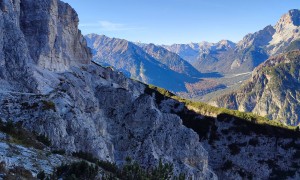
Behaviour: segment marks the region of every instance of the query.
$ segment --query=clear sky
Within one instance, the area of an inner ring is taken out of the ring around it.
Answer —
[[[216,42],[223,39],[227,39],[236,42],[242,39],[243,36],[249,33],[258,31],[268,25],[274,25],[284,13],[291,9],[300,9],[300,0],[63,0],[71,5],[76,10],[79,15],[80,21],[80,28],[84,34],[93,33],[106,35],[110,37],[122,38],[132,41],[140,41],[146,43],[165,44],[182,43],[199,42],[203,41]]]

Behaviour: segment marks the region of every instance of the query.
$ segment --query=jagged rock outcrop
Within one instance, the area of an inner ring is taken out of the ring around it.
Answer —
[[[246,48],[248,48],[252,46],[258,47],[262,47],[268,45],[269,43],[272,39],[272,37],[276,31],[273,26],[270,25],[264,28],[264,29],[254,33],[253,34],[249,34],[244,37],[242,41],[241,41],[237,44],[237,48],[240,50],[242,50]]]
[[[159,92],[155,92],[160,111],[168,113],[172,112],[180,116],[184,125],[192,129],[199,134],[200,140],[209,151],[209,163],[218,176],[224,179],[299,179],[300,173],[300,133],[299,128],[288,127],[278,123],[253,114],[246,113],[213,107],[199,102],[193,102],[179,98],[163,90],[159,90]]]
[[[262,116],[265,116],[271,119],[280,121],[289,125],[297,126],[300,122],[299,111],[300,108],[299,103],[299,93],[300,81],[299,77],[300,59],[300,51],[297,50],[272,57],[255,69],[251,78],[239,91],[220,97],[215,100],[214,104],[220,107],[225,107],[242,111],[253,112]]]
[[[106,160],[122,165],[126,157],[130,157],[142,165],[148,167],[155,165],[161,160],[173,164],[175,174],[183,173],[194,179],[217,179],[208,167],[208,155],[199,142],[199,138],[196,133],[182,125],[182,121],[177,115],[161,112],[157,107],[155,97],[144,93],[145,85],[139,82],[126,78],[123,74],[116,72],[109,68],[104,68],[91,62],[91,55],[84,39],[77,28],[78,20],[76,12],[68,5],[58,0],[23,0],[19,1],[1,0],[0,21],[0,47],[1,81],[4,85],[0,87],[0,116],[3,121],[11,120],[19,123],[28,130],[48,136],[52,143],[52,148],[65,149],[68,153],[81,151],[90,152],[99,159]]]
[[[268,53],[271,55],[273,55],[284,52],[291,42],[295,41],[300,39],[300,25],[299,21],[300,17],[300,10],[296,9],[292,9],[294,10],[291,10],[286,14],[281,17],[281,18],[274,27],[276,31],[273,36],[272,39],[267,47]]]

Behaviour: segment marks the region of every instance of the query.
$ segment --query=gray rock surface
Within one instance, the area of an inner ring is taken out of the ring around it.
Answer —
[[[154,97],[144,94],[145,85],[139,82],[128,79],[123,74],[116,72],[109,68],[104,68],[91,62],[91,55],[84,39],[77,28],[78,20],[76,12],[68,5],[58,0],[24,0],[18,1],[2,0],[0,14],[0,54],[1,74],[0,101],[0,117],[4,120],[11,120],[15,122],[21,122],[25,128],[47,136],[51,141],[54,148],[64,149],[68,152],[83,151],[89,152],[100,159],[115,162],[119,165],[123,164],[126,156],[129,156],[146,167],[156,165],[160,159],[164,162],[173,163],[175,174],[186,173],[188,177],[195,179],[213,179],[217,178],[208,167],[208,155],[201,145],[197,134],[183,125],[179,117],[173,114],[161,112],[157,107]]]
[[[165,162],[169,162],[174,164],[174,169],[176,173],[185,172],[189,177],[198,178],[214,178],[213,174],[208,168],[207,153],[200,144],[197,134],[183,126],[179,117],[175,115],[161,112],[157,108],[153,97],[143,94],[144,85],[127,79],[122,75],[94,65],[83,66],[81,69],[74,68],[72,72],[65,72],[59,77],[61,82],[57,88],[49,94],[43,95],[29,95],[25,94],[10,96],[2,96],[1,113],[3,119],[12,119],[16,122],[22,122],[27,129],[33,129],[37,132],[45,135],[50,138],[54,147],[59,149],[63,148],[70,152],[81,151],[90,152],[100,159],[111,161],[121,165],[127,156],[131,157],[143,165],[147,167],[156,165],[161,158]],[[23,106],[28,102],[29,106]]]
[[[67,4],[56,0],[49,1],[39,0],[34,1],[30,0],[22,0],[21,5],[21,15],[20,19],[21,29],[25,36],[31,56],[36,64],[40,67],[54,71],[62,71],[67,70],[78,63],[82,63],[86,64],[90,63],[91,54],[81,33],[78,29],[78,23],[79,21],[77,13]]]
[[[162,112],[173,112],[178,114],[182,119],[184,125],[191,128],[199,134],[200,140],[204,147],[208,149],[209,157],[209,164],[220,179],[230,179],[234,180],[251,179],[299,179],[300,173],[300,131],[295,131],[295,127],[291,129],[283,128],[279,125],[275,126],[268,123],[253,123],[253,121],[260,122],[255,118],[250,121],[225,113],[220,113],[208,109],[200,115],[195,112],[203,110],[195,105],[186,106],[173,99],[166,98],[158,104]]]

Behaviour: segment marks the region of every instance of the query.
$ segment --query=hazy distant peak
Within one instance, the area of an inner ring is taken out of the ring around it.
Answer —
[[[100,35],[93,33],[85,35],[85,37],[92,38],[97,38],[101,37],[104,38],[108,38],[108,37],[104,35]]]
[[[259,47],[268,45],[269,43],[272,39],[272,37],[276,31],[273,26],[269,25],[264,28],[264,29],[254,33],[250,33],[245,36],[239,43],[238,41],[237,47],[238,45],[238,49],[243,49],[248,47],[253,46]]]
[[[219,47],[223,47],[227,49],[232,49],[236,47],[236,44],[234,42],[227,40],[222,40],[218,42],[216,46]]]
[[[136,41],[138,42],[133,42],[134,44],[140,47],[144,47],[148,45],[149,44],[143,43],[140,41]]]

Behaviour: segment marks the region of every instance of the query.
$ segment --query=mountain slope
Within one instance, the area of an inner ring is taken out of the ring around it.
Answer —
[[[272,57],[255,69],[251,79],[240,90],[234,93],[226,95],[217,99],[216,102],[216,106],[225,107],[233,109],[237,109],[243,111],[253,112],[288,124],[296,126],[300,124],[300,118],[299,114],[300,110],[299,102],[300,74],[299,70],[300,68],[300,50],[296,50]]]
[[[162,112],[158,109],[154,98],[144,92],[146,85],[127,78],[119,72],[115,72],[108,68],[104,68],[91,62],[91,54],[85,40],[78,29],[78,21],[77,14],[69,5],[58,0],[23,0],[19,1],[1,1],[0,6],[0,57],[1,70],[0,103],[0,118],[5,123],[21,126],[31,132],[46,139],[51,145],[48,149],[59,151],[65,151],[67,155],[84,152],[92,154],[95,158],[117,164],[119,166],[124,165],[127,156],[147,169],[156,166],[160,160],[164,163],[172,163],[175,176],[183,173],[192,178],[216,179],[215,174],[209,169],[207,161],[208,157],[207,152],[203,148],[196,133],[182,125],[181,119],[175,114]],[[19,165],[36,178],[37,170],[46,170],[47,166],[35,168],[29,167],[24,163]],[[3,169],[9,169],[13,167],[9,157],[1,157]],[[36,166],[43,163],[41,159],[36,159]],[[153,63],[153,59],[149,56],[149,64]],[[23,151],[26,155],[27,149],[19,147]],[[136,48],[128,44],[128,48]],[[63,163],[70,163],[66,161],[62,158]]]
[[[300,158],[299,154],[300,150],[300,133],[299,128],[284,125],[278,122],[269,120],[254,114],[213,107],[200,102],[194,102],[180,98],[165,90],[156,87],[148,86],[146,92],[155,96],[160,109],[164,112],[173,112],[182,118],[183,124],[198,133],[200,140],[209,151],[209,163],[218,176],[225,179],[299,179],[300,175]]]
[[[176,54],[169,51],[159,46],[157,46],[153,44],[147,44],[143,46],[141,46],[144,51],[163,64],[167,66],[172,70],[176,72],[180,73],[193,77],[201,77],[201,73],[197,70],[191,65]]]
[[[145,50],[152,54],[151,55],[146,52],[140,47],[129,41],[92,34],[86,36],[88,44],[94,51],[93,61],[105,66],[111,66],[124,73],[128,77],[130,77],[146,83],[153,84],[157,86],[163,87],[176,92],[186,91],[185,82],[193,83],[198,81],[201,74],[190,65],[176,55],[168,52],[162,48],[151,45],[144,46]]]

